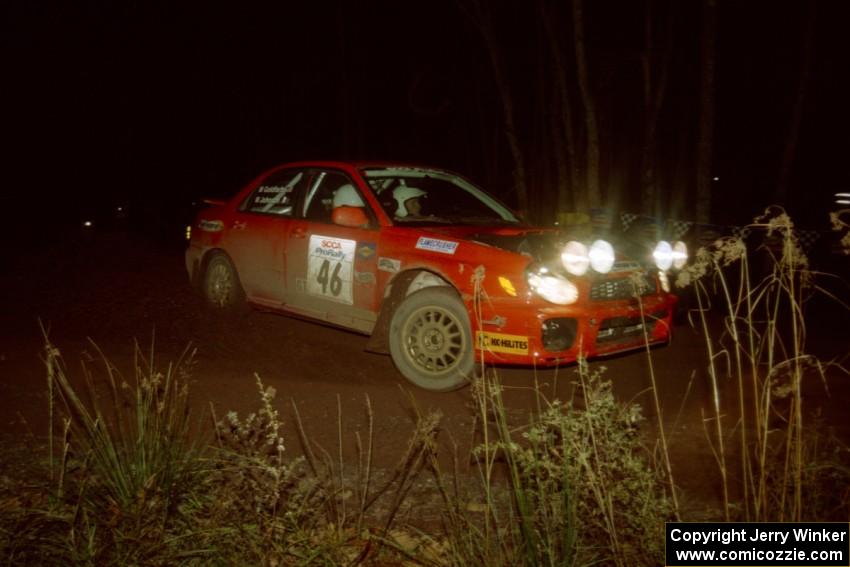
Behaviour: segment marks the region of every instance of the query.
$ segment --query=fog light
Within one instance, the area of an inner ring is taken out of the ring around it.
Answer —
[[[544,321],[542,327],[542,339],[544,348],[550,352],[559,352],[571,348],[575,340],[577,332],[577,320],[573,318],[555,318]]]

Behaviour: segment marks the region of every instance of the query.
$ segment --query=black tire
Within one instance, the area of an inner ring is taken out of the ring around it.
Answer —
[[[235,268],[227,256],[217,252],[208,262],[204,271],[201,288],[203,296],[211,306],[219,309],[228,310],[241,306],[244,302],[244,293]]]
[[[474,371],[475,363],[469,316],[461,300],[452,289],[445,287],[429,287],[406,297],[393,314],[389,331],[389,348],[393,362],[402,375],[412,383],[426,390],[442,392],[454,390],[467,384]]]

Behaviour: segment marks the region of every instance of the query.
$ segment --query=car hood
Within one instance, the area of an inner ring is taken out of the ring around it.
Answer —
[[[526,256],[538,264],[560,271],[562,250],[569,240],[587,240],[557,229],[530,227],[505,226],[489,227],[452,226],[454,227],[429,227],[430,232],[446,237],[468,241],[505,250]],[[627,271],[650,268],[651,261],[644,251],[639,250],[631,243],[622,239],[611,240],[616,256],[615,271]]]
[[[560,255],[560,250],[565,240],[564,236],[557,231],[552,229],[514,226],[507,227],[503,226],[487,227],[477,226],[457,226],[441,227],[428,227],[428,232],[445,237],[472,242],[528,256],[538,262],[547,263]]]

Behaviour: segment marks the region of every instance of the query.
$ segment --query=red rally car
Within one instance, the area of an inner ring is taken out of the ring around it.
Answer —
[[[256,308],[299,315],[370,335],[368,350],[390,354],[398,370],[413,383],[428,390],[447,391],[464,385],[479,362],[514,365],[552,366],[587,357],[617,353],[669,340],[675,296],[670,294],[666,270],[683,265],[687,254],[681,244],[659,243],[654,252],[655,266],[618,256],[607,241],[581,242],[553,229],[526,226],[509,208],[458,174],[439,169],[395,164],[335,162],[302,162],[282,165],[263,173],[227,202],[213,202],[195,218],[185,260],[190,278],[211,304],[224,309],[244,300]]]

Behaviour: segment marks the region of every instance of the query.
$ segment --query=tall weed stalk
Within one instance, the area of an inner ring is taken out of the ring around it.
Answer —
[[[818,289],[816,278],[800,245],[791,220],[783,211],[771,208],[748,229],[765,235],[765,242],[753,252],[740,237],[727,237],[697,251],[695,261],[678,275],[678,287],[692,286],[698,308],[693,312],[704,334],[708,356],[708,374],[712,389],[714,432],[706,434],[718,464],[726,519],[742,519],[750,521],[801,521],[806,511],[803,504],[811,469],[807,449],[807,414],[804,410],[803,384],[806,379],[818,378],[825,382],[825,365],[807,351],[805,303]],[[724,386],[727,377],[734,381],[734,406],[725,408]],[[713,313],[717,310],[721,313],[722,326],[718,329]],[[755,265],[751,262],[754,252],[762,254],[762,260]],[[735,439],[734,451],[724,445],[726,440]],[[753,276],[760,267],[761,276]],[[733,485],[734,476],[740,481]]]
[[[57,417],[61,416],[62,446],[59,470],[55,471],[52,453],[50,457],[51,476],[56,480],[52,517],[66,522],[68,532],[61,538],[69,557],[103,564],[166,560],[178,556],[187,557],[205,554],[178,537],[190,522],[200,468],[201,444],[191,430],[186,369],[191,363],[191,353],[186,350],[177,362],[160,371],[155,367],[153,350],[145,357],[137,344],[134,353],[134,376],[127,381],[95,344],[91,343],[97,357],[82,365],[82,386],[69,378],[58,349],[45,337],[45,361],[49,378],[50,412],[53,416],[54,396],[59,405]]]

